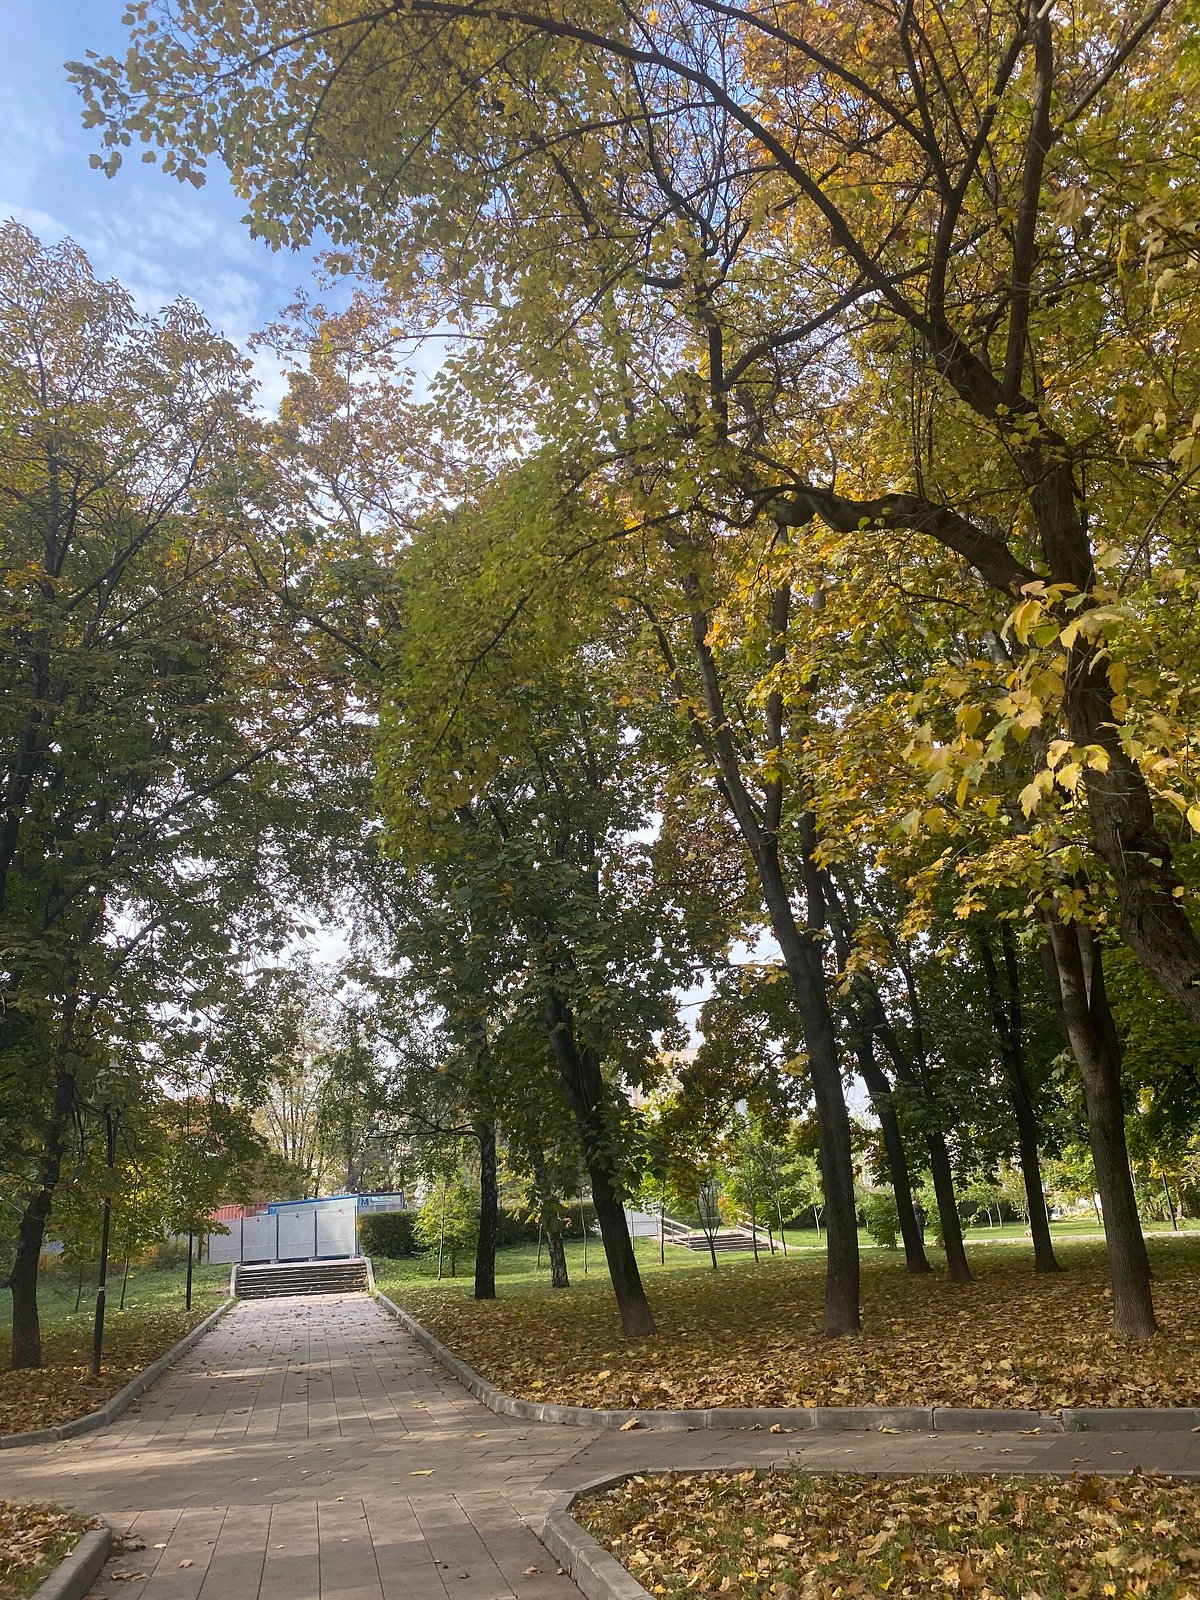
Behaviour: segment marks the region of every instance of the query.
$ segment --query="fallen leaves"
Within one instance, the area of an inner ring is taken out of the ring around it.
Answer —
[[[30,1593],[57,1562],[71,1549],[86,1526],[86,1520],[75,1513],[60,1507],[43,1505],[24,1505],[0,1500],[0,1599]]]
[[[1014,1477],[888,1478],[750,1471],[702,1476],[641,1476],[588,1498],[572,1514],[655,1595],[725,1596],[730,1600],[871,1600],[944,1600],[953,1594],[975,1600],[1106,1600],[1117,1594],[1137,1600],[1189,1600],[1200,1591],[1200,1484],[1153,1477],[1085,1478],[1051,1485]]]
[[[100,1408],[144,1367],[153,1362],[214,1310],[220,1290],[215,1283],[198,1283],[192,1312],[185,1311],[178,1271],[157,1273],[148,1269],[138,1274],[138,1291],[146,1300],[123,1311],[110,1309],[106,1326],[104,1360],[101,1376],[93,1378],[89,1368],[93,1313],[86,1297],[80,1313],[70,1311],[73,1294],[65,1300],[60,1286],[49,1280],[38,1300],[43,1322],[42,1343],[44,1364],[41,1369],[0,1370],[0,1435],[33,1431],[87,1415]]]
[[[818,1257],[723,1266],[717,1273],[656,1274],[647,1284],[660,1333],[653,1339],[624,1342],[608,1286],[590,1283],[565,1292],[545,1289],[491,1302],[474,1302],[430,1286],[395,1285],[407,1307],[494,1384],[516,1396],[613,1409],[899,1404],[1050,1409],[1078,1405],[1200,1405],[1200,1249],[1190,1240],[1151,1242],[1162,1336],[1132,1349],[1110,1335],[1103,1250],[1090,1244],[1060,1247],[1068,1273],[1035,1276],[1026,1251],[974,1252],[975,1283],[955,1287],[941,1273],[911,1278],[899,1263],[868,1258],[863,1264],[863,1336],[831,1342],[821,1334],[823,1263]]]

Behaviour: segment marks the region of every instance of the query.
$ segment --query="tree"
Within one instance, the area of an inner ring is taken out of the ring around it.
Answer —
[[[146,1040],[181,1007],[206,1004],[226,974],[235,946],[264,946],[287,938],[286,885],[298,891],[318,808],[302,823],[292,802],[319,793],[309,763],[334,783],[348,739],[337,728],[336,696],[308,695],[316,687],[304,643],[280,628],[277,612],[260,606],[239,538],[249,519],[249,451],[255,437],[246,364],[188,305],[176,304],[156,318],[140,316],[118,285],[98,283],[77,246],[42,247],[28,231],[10,223],[0,231],[0,501],[0,557],[11,576],[0,609],[0,650],[9,691],[0,710],[0,913],[3,1091],[19,1130],[6,1186],[26,1196],[11,1271],[15,1365],[38,1365],[37,1271],[45,1229],[70,1152],[70,1124],[113,1054],[134,1071]]]
[[[76,66],[111,172],[134,133],[168,149],[166,165],[194,182],[219,150],[248,199],[255,227],[274,242],[307,240],[322,225],[403,295],[421,277],[408,325],[425,326],[448,310],[472,341],[448,373],[447,389],[479,397],[470,425],[481,440],[518,401],[539,440],[596,441],[593,471],[623,478],[634,531],[692,543],[693,632],[712,616],[697,520],[744,528],[759,517],[804,552],[830,606],[855,627],[880,585],[924,590],[942,627],[964,598],[998,640],[1011,611],[1013,648],[994,695],[970,701],[960,659],[948,650],[936,676],[966,714],[953,742],[926,739],[935,799],[1014,758],[1039,841],[1056,793],[1085,814],[1095,871],[1138,958],[1193,1020],[1200,1020],[1200,948],[1168,845],[1173,816],[1199,810],[1184,772],[1190,725],[1158,675],[1126,668],[1157,630],[1161,599],[1191,592],[1188,520],[1196,469],[1190,150],[1194,67],[1183,16],[1160,2],[1135,19],[1094,4],[1061,19],[1030,4],[953,13],[905,4],[761,16],[703,0],[588,16],[420,0],[402,12],[344,11],[293,28],[255,5],[218,21],[207,7],[136,11],[129,59]],[[1087,1085],[1102,1182],[1110,1187],[1116,1323],[1130,1335],[1153,1327],[1147,1280],[1130,1223],[1118,1128],[1119,1064],[1108,1047],[1094,952],[1077,938],[1070,870],[1046,894],[1071,1041]],[[813,1059],[842,1169],[846,1146],[823,1033]],[[705,694],[685,698],[724,729],[703,647],[696,652]],[[789,712],[811,678],[789,673]],[[761,876],[762,842],[738,820]],[[820,1016],[814,971],[800,1003]]]
[[[418,1240],[428,1251],[437,1253],[437,1277],[442,1279],[445,1257],[449,1257],[450,1276],[456,1276],[457,1256],[474,1247],[479,1229],[479,1211],[477,1195],[457,1165],[442,1163],[417,1216],[415,1231]]]
[[[671,910],[655,899],[649,854],[631,838],[647,808],[651,776],[640,742],[622,715],[608,642],[567,626],[547,607],[529,608],[490,654],[486,675],[473,670],[470,643],[494,607],[490,539],[518,507],[519,480],[443,527],[432,527],[409,556],[411,602],[383,716],[381,792],[394,850],[428,911],[411,924],[432,965],[447,967],[446,940],[433,931],[455,925],[461,948],[449,961],[458,971],[468,962],[479,976],[458,991],[486,1008],[492,1069],[502,1065],[493,1050],[496,1037],[515,1017],[536,1025],[549,1056],[525,1055],[526,1069],[551,1060],[575,1120],[623,1324],[631,1338],[654,1329],[624,1217],[624,1084],[645,1081],[657,1060],[651,1036],[672,1021],[670,991],[684,957],[663,931]],[[511,1115],[523,1101],[497,1077],[493,1104]],[[502,1064],[511,1071],[517,1058],[510,1050]]]

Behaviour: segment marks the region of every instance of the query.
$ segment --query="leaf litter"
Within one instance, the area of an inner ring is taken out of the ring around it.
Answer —
[[[2,1500],[0,1504],[0,1600],[31,1593],[37,1583],[73,1546],[87,1525],[87,1519],[68,1509],[50,1505],[28,1505]]]
[[[696,1476],[638,1476],[575,1505],[573,1514],[654,1596],[716,1596],[742,1600],[944,1600],[1193,1600],[1200,1595],[1200,1484],[1137,1474],[1116,1480],[1090,1477],[1059,1481],[1004,1477],[891,1478],[762,1470]]]
[[[1061,1250],[1068,1272],[1035,1276],[1027,1252],[1011,1249],[1001,1258],[976,1251],[974,1283],[953,1286],[942,1272],[912,1278],[898,1264],[867,1259],[863,1265],[863,1332],[861,1338],[830,1341],[822,1335],[823,1264],[818,1260],[723,1266],[717,1274],[699,1271],[654,1277],[647,1287],[660,1332],[654,1338],[625,1342],[610,1294],[590,1286],[477,1303],[431,1287],[397,1286],[407,1308],[496,1386],[519,1397],[612,1409],[899,1404],[1049,1409],[1071,1406],[1200,1405],[1200,1247],[1190,1240],[1154,1246],[1155,1296],[1163,1334],[1135,1347],[1112,1337],[1103,1252],[1086,1245]]]

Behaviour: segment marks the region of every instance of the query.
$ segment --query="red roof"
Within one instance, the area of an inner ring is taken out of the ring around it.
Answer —
[[[217,1207],[211,1214],[211,1220],[215,1222],[228,1222],[259,1214],[267,1209],[267,1202],[261,1202],[248,1205],[228,1204]]]

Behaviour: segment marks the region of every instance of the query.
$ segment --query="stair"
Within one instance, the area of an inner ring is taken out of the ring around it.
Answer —
[[[664,1239],[666,1243],[705,1253],[709,1252],[709,1240],[703,1230],[692,1229],[668,1217],[663,1225]],[[752,1251],[754,1247],[753,1235],[748,1228],[718,1229],[711,1244],[716,1252],[743,1251]],[[768,1248],[765,1234],[759,1229],[759,1249]]]
[[[367,1287],[367,1263],[361,1258],[318,1261],[303,1261],[258,1265],[239,1265],[236,1274],[236,1294],[242,1298],[260,1298],[285,1296],[365,1292]]]
[[[711,1246],[717,1253],[732,1251],[752,1251],[754,1247],[750,1232],[735,1229],[727,1230],[722,1229],[715,1234]],[[679,1241],[691,1250],[708,1253],[710,1246],[709,1238],[701,1229],[688,1234],[686,1238]],[[765,1240],[760,1233],[760,1249],[765,1248]]]

